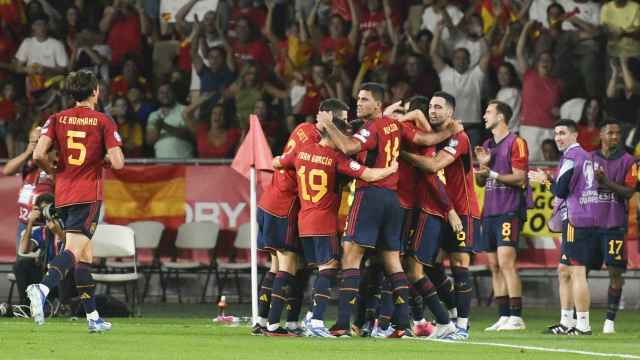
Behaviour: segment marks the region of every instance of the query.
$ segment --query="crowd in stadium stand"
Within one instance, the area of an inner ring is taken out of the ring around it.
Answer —
[[[187,15],[198,0],[188,1],[172,18],[160,12],[160,0],[8,0],[0,1],[0,134],[5,146],[0,146],[1,157],[13,157],[27,146],[29,129],[42,124],[49,115],[69,105],[59,88],[64,74],[79,69],[92,69],[101,79],[101,106],[118,124],[127,157],[189,158],[232,158],[247,129],[249,114],[257,114],[274,153],[280,153],[289,132],[300,122],[313,121],[320,101],[333,96],[352,104],[360,84],[368,80],[387,84],[388,104],[417,94],[428,97],[441,88],[457,97],[456,114],[475,145],[488,136],[481,120],[485,103],[497,97],[515,109],[510,124],[530,144],[531,160],[557,160],[557,153],[546,139],[553,138],[553,124],[563,117],[579,122],[579,141],[586,150],[598,148],[598,123],[611,116],[623,124],[625,143],[630,152],[640,156],[640,86],[640,6],[636,1],[526,0],[220,0],[217,8],[189,21]]]

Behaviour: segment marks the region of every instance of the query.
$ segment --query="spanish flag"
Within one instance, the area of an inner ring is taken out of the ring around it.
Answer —
[[[483,21],[483,29],[484,33],[487,33],[495,26],[496,22],[503,26],[511,22],[517,21],[517,16],[513,12],[512,5],[510,0],[484,0],[479,4],[478,12],[481,16]],[[503,9],[499,19],[496,18],[496,10],[499,6]]]
[[[105,222],[125,225],[134,221],[149,220],[163,222],[168,229],[176,229],[185,221],[186,183],[186,166],[128,166],[118,171],[107,171],[104,190]]]

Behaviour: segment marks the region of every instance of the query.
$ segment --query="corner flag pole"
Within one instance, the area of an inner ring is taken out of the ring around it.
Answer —
[[[257,225],[257,202],[256,189],[257,185],[256,176],[256,168],[252,165],[250,169],[250,228],[251,250],[251,286],[252,308],[252,324],[256,324],[258,320],[258,285],[257,262],[257,236],[258,232]]]

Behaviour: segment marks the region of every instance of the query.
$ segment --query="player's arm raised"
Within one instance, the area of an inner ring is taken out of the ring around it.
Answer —
[[[362,150],[362,143],[355,139],[342,133],[332,122],[333,116],[331,112],[320,111],[317,116],[317,121],[320,129],[326,131],[329,136],[339,150],[343,153],[349,156],[356,154]]]

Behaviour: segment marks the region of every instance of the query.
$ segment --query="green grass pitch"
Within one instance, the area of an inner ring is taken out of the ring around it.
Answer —
[[[73,321],[67,318],[52,319],[40,328],[28,320],[0,318],[0,359],[212,359],[292,359],[314,360],[349,359],[471,359],[558,359],[621,358],[570,353],[547,352],[529,349],[505,348],[475,343],[494,343],[601,353],[633,355],[627,358],[640,358],[640,311],[621,311],[616,322],[617,334],[603,336],[601,329],[604,314],[602,310],[591,312],[591,324],[595,335],[588,337],[560,337],[540,334],[546,326],[557,322],[559,315],[557,310],[526,309],[524,314],[528,329],[524,332],[500,333],[486,333],[481,330],[496,320],[495,310],[491,308],[473,308],[470,344],[447,343],[401,339],[378,340],[361,338],[341,339],[276,338],[250,336],[248,326],[231,327],[216,325],[210,320],[217,313],[212,305],[148,305],[143,308],[143,317],[110,319],[114,325],[113,331],[105,334],[88,334],[84,319]],[[227,313],[246,314],[246,306],[236,309],[232,306]]]

